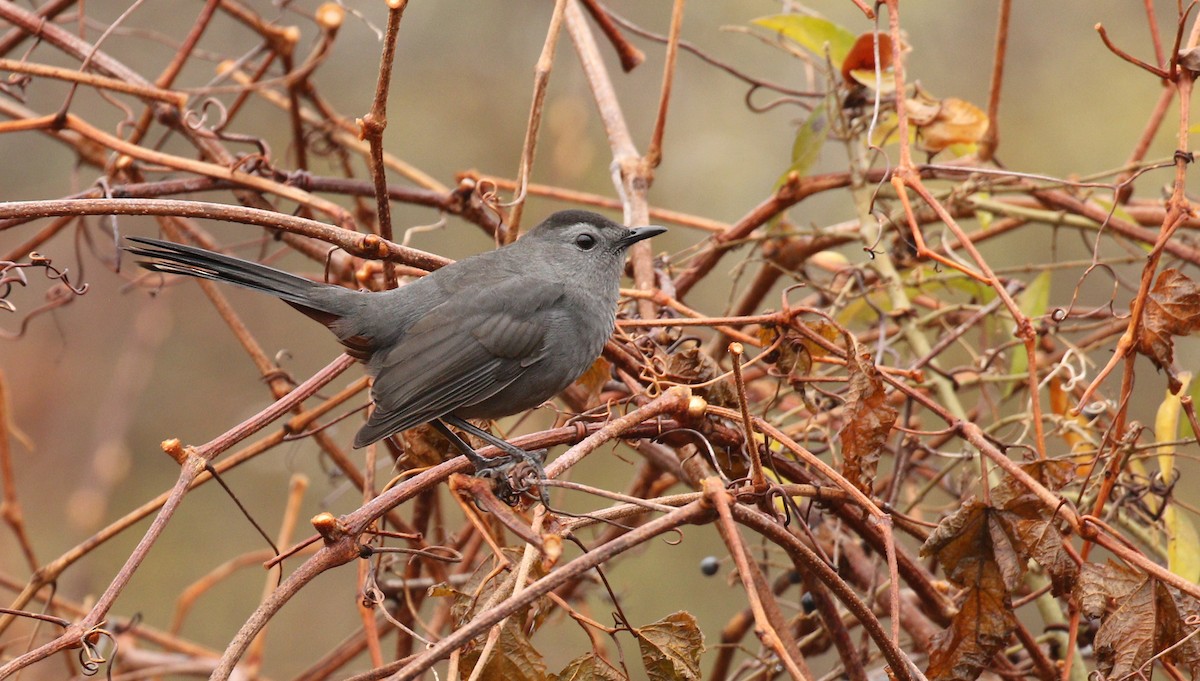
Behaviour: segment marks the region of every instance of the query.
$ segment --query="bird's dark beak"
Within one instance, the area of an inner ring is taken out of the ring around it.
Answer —
[[[617,241],[618,247],[622,249],[626,248],[634,243],[667,232],[666,228],[658,226],[648,226],[631,229],[628,235],[623,237]]]

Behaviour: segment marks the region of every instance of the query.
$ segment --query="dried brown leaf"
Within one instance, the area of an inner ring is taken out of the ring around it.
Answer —
[[[694,617],[684,610],[672,614],[654,623],[632,630],[638,641],[644,666],[651,681],[688,681],[700,679],[699,658],[704,649],[703,636]]]
[[[1044,486],[1053,491],[1057,491],[1074,479],[1077,467],[1073,461],[1065,459],[1046,459],[1019,464],[1022,470]],[[991,492],[992,501],[998,507],[1008,507],[1026,500],[1038,500],[1037,496],[1023,484],[1012,476],[1004,475],[1000,482]]]
[[[1008,476],[992,492],[993,507],[972,498],[940,523],[921,548],[922,556],[935,556],[948,579],[962,589],[960,610],[949,627],[935,639],[928,674],[931,679],[971,681],[989,664],[990,658],[1004,646],[1014,626],[1011,613],[1011,594],[1022,584],[1031,558],[1046,568],[1056,594],[1068,593],[1082,583],[1077,566],[1067,551],[1053,512],[1023,485]],[[1022,464],[1028,474],[1052,489],[1062,487],[1073,470],[1072,462],[1051,461]]]
[[[1176,665],[1188,669],[1193,679],[1200,671],[1200,639],[1195,635],[1200,622],[1200,605],[1193,599],[1145,575],[1110,561],[1104,565],[1090,563],[1085,565],[1075,591],[1084,615],[1102,619],[1093,643],[1099,671],[1107,678],[1121,678],[1141,674],[1149,678],[1148,666],[1157,654]]]
[[[972,561],[971,565],[975,572],[972,585],[963,591],[959,600],[959,610],[949,627],[934,637],[929,656],[929,666],[925,674],[931,681],[975,681],[985,667],[990,667],[993,656],[1002,651],[1014,627],[1011,601],[1005,589],[996,563],[988,561]]]
[[[1096,633],[1093,645],[1099,670],[1107,677],[1121,678],[1141,667],[1155,654],[1155,584],[1149,580],[1143,580],[1136,590],[1125,596],[1118,608],[1105,619]]]
[[[443,583],[430,588],[430,595],[453,597],[451,613],[457,626],[467,623],[478,614],[480,605],[487,602],[497,589],[503,587],[508,571],[494,571],[495,563],[490,561],[482,561],[475,569],[468,580],[459,590]],[[549,599],[545,597],[539,599],[526,610],[510,617],[510,622],[518,623],[520,631],[532,633],[540,627],[551,608]],[[502,550],[513,565],[520,561],[523,550],[515,547],[507,547]],[[530,579],[535,580],[545,576],[546,571],[540,562],[535,561],[530,572]],[[484,639],[480,638],[476,642],[480,642]]]
[[[771,373],[775,376],[786,376],[789,383],[794,389],[801,389],[804,383],[798,379],[811,375],[815,360],[829,355],[830,351],[826,345],[789,327],[781,331],[776,326],[764,325],[757,334],[764,347],[773,346],[782,334],[783,338],[763,360],[774,365]],[[805,328],[813,334],[831,343],[836,342],[842,334],[838,327],[824,320],[804,323]]]
[[[1174,336],[1185,336],[1200,330],[1200,286],[1175,269],[1166,269],[1161,272],[1148,294],[1141,326],[1136,341],[1136,350],[1149,358],[1160,369],[1166,371],[1172,392],[1177,393],[1181,386],[1174,363]]]
[[[679,344],[678,349],[670,355],[667,361],[667,370],[671,381],[692,385],[707,383],[724,373],[715,360],[704,351],[701,344],[693,342]],[[736,391],[731,380],[726,377],[709,385],[693,388],[693,392],[715,406],[732,407],[737,405]]]
[[[559,673],[551,676],[551,681],[628,681],[628,677],[622,672],[607,661],[591,652],[573,660]]]
[[[542,655],[523,632],[518,618],[511,618],[501,629],[497,642],[484,665],[480,678],[485,679],[503,679],[507,681],[548,681],[547,669]],[[476,645],[463,654],[460,669],[460,679],[469,679],[480,658],[482,646]]]
[[[1019,579],[1023,579],[1028,560],[1033,559],[1045,569],[1051,580],[1054,594],[1059,595],[1070,593],[1079,576],[1079,567],[1064,545],[1062,532],[1059,528],[1053,510],[1047,508],[1040,498],[1014,478],[1006,475],[992,492],[992,501],[998,509],[994,519],[1003,532],[1019,566]],[[1058,490],[1074,477],[1076,466],[1071,460],[1041,460],[1020,464],[1026,473],[1051,490]]]
[[[954,145],[976,145],[987,132],[989,125],[987,114],[972,103],[953,97],[939,99],[919,89],[905,104],[911,122],[916,129],[915,135],[920,148],[934,155]]]
[[[1101,618],[1116,607],[1115,603],[1124,598],[1137,589],[1145,578],[1143,574],[1110,561],[1106,564],[1086,563],[1082,566],[1080,577],[1075,590],[1083,614],[1090,618]]]
[[[869,353],[857,353],[852,355],[847,365],[849,373],[849,388],[847,398],[845,424],[839,432],[843,462],[843,475],[853,484],[867,494],[871,494],[881,451],[898,415],[897,410],[886,403],[886,393],[883,382]]]
[[[987,529],[987,507],[974,499],[970,499],[955,512],[943,519],[929,536],[919,552],[922,557],[936,557],[948,579],[960,587],[971,583],[976,577],[976,567],[970,561],[981,560],[990,560],[992,554],[990,535]]]
[[[892,44],[891,37],[884,33],[877,33],[868,32],[859,35],[852,46],[841,66],[841,71],[844,82],[849,83],[855,82],[851,72],[856,70],[863,71],[875,72],[877,66],[875,56],[877,48],[879,56],[878,71],[886,71],[892,67]]]
[[[457,454],[450,442],[428,424],[424,424],[403,432],[401,436],[404,442],[404,455],[400,463],[406,470],[415,468],[430,467],[436,465]]]
[[[948,578],[960,586],[968,585],[973,568],[967,561],[978,559],[994,561],[1009,590],[1015,589],[1023,578],[1029,560],[1033,559],[1045,568],[1050,575],[1057,593],[1065,593],[1071,590],[1079,578],[1079,569],[1064,546],[1062,534],[1056,523],[1053,509],[1048,509],[1036,495],[1010,476],[1005,476],[992,492],[993,506],[986,506],[975,499],[968,500],[959,510],[942,520],[921,548],[921,555],[936,556]],[[1058,489],[1069,479],[1075,465],[1069,461],[1055,460],[1020,464],[1027,473],[1051,489]]]

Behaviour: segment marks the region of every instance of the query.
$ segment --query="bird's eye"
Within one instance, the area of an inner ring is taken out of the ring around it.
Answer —
[[[575,245],[582,250],[590,250],[595,247],[597,241],[596,237],[588,233],[579,234],[575,239]]]

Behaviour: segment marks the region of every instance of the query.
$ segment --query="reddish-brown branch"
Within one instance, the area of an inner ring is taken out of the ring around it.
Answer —
[[[370,162],[369,167],[375,187],[376,210],[380,237],[386,241],[393,241],[393,231],[383,156],[383,133],[387,124],[386,108],[399,27],[408,0],[388,0],[388,20],[373,103],[370,111],[359,121],[363,138],[368,142],[370,149]],[[389,261],[384,261],[384,271],[385,286],[389,289],[396,288],[398,282],[394,265]],[[294,115],[298,115],[298,108],[295,101],[290,108]]]

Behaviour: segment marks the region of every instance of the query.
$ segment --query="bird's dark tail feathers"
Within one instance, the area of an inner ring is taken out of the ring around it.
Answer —
[[[331,287],[268,266],[196,247],[144,237],[126,237],[138,245],[124,248],[135,255],[153,259],[137,263],[143,268],[163,273],[184,275],[228,283],[267,293],[281,299],[317,320],[328,325],[343,313],[327,296],[313,295],[318,290]]]

